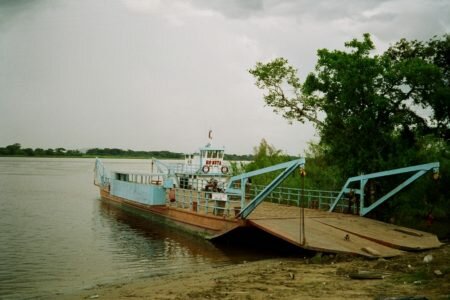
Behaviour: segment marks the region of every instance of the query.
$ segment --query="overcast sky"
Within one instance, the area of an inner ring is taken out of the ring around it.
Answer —
[[[92,147],[113,147],[138,150],[163,150],[191,152],[206,143],[209,129],[214,130],[214,143],[225,146],[228,153],[250,153],[263,137],[276,147],[294,155],[303,153],[308,141],[318,139],[311,124],[290,124],[263,104],[262,91],[257,89],[248,70],[258,61],[266,61],[281,56],[287,58],[299,71],[301,79],[315,68],[317,48],[342,49],[345,42],[366,32],[371,34],[379,53],[401,38],[427,40],[433,36],[450,32],[450,1],[379,0],[365,1],[358,0],[336,1],[303,0],[299,1],[253,0],[202,0],[180,1],[134,0],[0,0],[0,147],[19,142],[23,147],[44,148],[65,147],[69,149]]]

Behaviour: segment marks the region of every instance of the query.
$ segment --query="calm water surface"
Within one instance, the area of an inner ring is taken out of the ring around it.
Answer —
[[[256,253],[226,251],[217,248],[208,242],[139,218],[100,202],[98,190],[93,184],[94,159],[6,158],[0,158],[0,299],[46,298],[46,296],[69,293],[96,285],[183,271],[192,271],[205,265],[214,267],[238,262],[254,258]],[[105,165],[111,169],[130,170],[149,170],[149,162],[145,160],[104,160]]]

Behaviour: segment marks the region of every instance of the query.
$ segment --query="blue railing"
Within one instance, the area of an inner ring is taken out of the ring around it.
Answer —
[[[94,184],[98,185],[102,187],[108,186],[110,184],[111,176],[110,172],[105,168],[102,162],[102,161],[97,158],[96,158],[94,170]]]
[[[299,206],[324,210],[328,210],[333,202],[339,194],[339,191],[311,189],[305,189],[302,193],[302,189],[298,188],[278,187],[264,199],[266,201],[284,205]],[[266,187],[262,185],[251,185],[248,190],[248,197],[253,198],[263,190]],[[337,207],[336,211],[343,212],[347,212],[349,205],[349,199],[344,197]],[[356,214],[356,207],[351,207],[351,212]]]
[[[241,212],[241,196],[227,195],[223,193],[204,191],[193,189],[187,189],[175,188],[175,201],[167,203],[173,207],[188,209],[198,213],[210,214],[234,218]],[[291,206],[299,206],[327,211],[340,191],[308,189],[303,190],[298,188],[278,187],[271,192],[264,200],[268,202]],[[249,201],[258,195],[266,187],[262,185],[251,185],[246,189],[245,198]],[[348,198],[343,198],[340,204],[337,205],[335,211],[344,212],[349,213]],[[356,214],[358,209],[352,205],[350,212]],[[226,197],[221,199],[217,196]]]
[[[234,218],[240,211],[240,200],[234,200],[229,198],[226,194],[217,192],[202,191],[191,189],[174,188],[175,198],[172,202],[168,198],[168,205],[173,207],[192,210],[194,212],[205,214],[210,214],[218,216],[229,217]]]

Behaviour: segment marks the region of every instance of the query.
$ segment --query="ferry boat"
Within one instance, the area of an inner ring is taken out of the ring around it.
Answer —
[[[429,170],[436,172],[440,163],[432,163],[353,177],[349,178],[341,191],[310,190],[279,187],[281,183],[297,169],[300,173],[300,177],[305,176],[305,159],[301,158],[242,174],[233,174],[230,164],[224,161],[224,148],[213,146],[210,134],[209,143],[199,149],[198,154],[187,154],[183,162],[169,163],[153,159],[149,165],[149,172],[137,172],[109,171],[100,160],[96,159],[94,177],[94,184],[99,187],[101,200],[127,210],[131,210],[146,217],[155,218],[164,224],[182,229],[209,239],[220,237],[242,227],[253,227],[282,239],[301,248],[318,251],[338,253],[349,253],[372,257],[388,257],[400,255],[409,250],[415,251],[438,247],[441,245],[436,236],[425,232],[385,223],[362,217]],[[409,179],[379,199],[365,200],[365,185],[375,178],[405,173],[414,173]],[[265,186],[252,185],[250,178],[274,171],[278,171],[272,182]],[[355,188],[355,182],[361,186]]]
[[[161,217],[164,222],[207,238],[216,237],[237,227],[245,225],[245,221],[236,217],[240,211],[242,201],[236,196],[226,192],[231,175],[231,165],[224,160],[224,148],[211,145],[211,139],[208,144],[200,148],[197,154],[186,154],[183,162],[171,163],[164,162],[160,160],[152,159],[148,173],[132,173],[120,171],[108,171],[99,159],[96,159],[94,184],[100,187],[101,200],[126,208],[132,208],[151,215]]]

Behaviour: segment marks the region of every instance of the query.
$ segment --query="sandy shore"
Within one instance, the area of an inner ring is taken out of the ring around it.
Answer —
[[[219,268],[207,268],[191,273],[176,274],[92,288],[75,295],[58,295],[57,299],[350,299],[382,299],[395,296],[424,296],[429,299],[450,299],[450,245],[445,245],[440,248],[424,252],[410,253],[400,257],[390,259],[369,260],[358,257],[324,255],[311,258],[286,258],[265,260]],[[350,279],[355,274],[359,274],[370,271],[369,275],[381,276],[383,279]],[[432,255],[432,261],[428,263],[423,262],[425,255]]]

